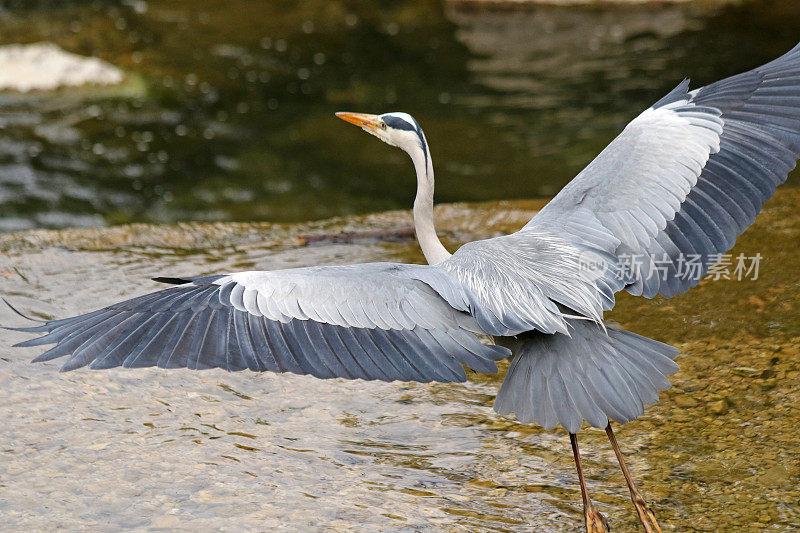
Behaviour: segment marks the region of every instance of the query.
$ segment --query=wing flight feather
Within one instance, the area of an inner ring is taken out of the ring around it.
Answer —
[[[497,372],[496,362],[511,354],[506,348],[482,344],[473,333],[481,331],[475,319],[468,312],[467,295],[446,273],[427,266],[377,263],[360,265],[324,267],[265,272],[250,272],[195,278],[164,278],[182,285],[119,303],[92,313],[21,330],[46,334],[22,343],[18,346],[56,345],[34,360],[45,361],[68,355],[62,371],[87,366],[93,368],[160,366],[166,368],[178,367],[287,372],[330,378],[431,381],[465,381],[464,364],[482,372]],[[439,287],[457,308],[453,307],[433,286]]]

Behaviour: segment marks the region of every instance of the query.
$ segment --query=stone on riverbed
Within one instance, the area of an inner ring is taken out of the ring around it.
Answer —
[[[74,87],[86,85],[114,85],[122,83],[124,76],[122,71],[109,63],[98,58],[82,56],[68,52],[51,43],[37,43],[25,45],[17,44],[0,46],[0,91],[16,91],[20,92],[39,91],[50,91],[65,87]]]

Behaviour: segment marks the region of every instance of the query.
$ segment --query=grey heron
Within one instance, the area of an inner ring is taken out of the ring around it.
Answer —
[[[78,316],[15,329],[44,335],[17,346],[56,345],[33,360],[39,362],[67,356],[62,372],[79,368],[146,367],[294,372],[323,378],[458,382],[466,380],[465,366],[484,373],[498,372],[496,362],[514,356],[495,401],[495,411],[552,429],[561,424],[569,433],[582,495],[586,531],[607,531],[606,519],[594,508],[585,486],[576,433],[585,425],[605,429],[626,480],[639,518],[647,532],[661,531],[654,515],[637,489],[622,457],[610,423],[633,421],[670,386],[668,376],[677,371],[677,348],[604,324],[604,312],[612,309],[619,290],[646,297],[678,295],[695,286],[717,256],[731,248],[800,157],[800,44],[781,57],[751,71],[690,91],[687,79],[628,124],[621,134],[520,230],[509,235],[468,243],[451,254],[436,236],[433,213],[434,173],[429,145],[417,121],[406,113],[366,114],[339,112],[338,116],[410,154],[416,172],[417,188],[413,211],[417,239],[428,264],[376,263],[154,279],[174,286]],[[700,275],[682,273],[681,260],[688,254],[701,258]],[[478,335],[494,338],[497,344],[482,343]]]

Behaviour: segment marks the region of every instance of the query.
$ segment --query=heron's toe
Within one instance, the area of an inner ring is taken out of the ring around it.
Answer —
[[[646,533],[663,533],[657,521],[654,513],[644,500],[637,500],[636,503],[637,513],[645,529]]]
[[[607,520],[603,515],[592,506],[585,511],[586,533],[606,533],[610,532]]]

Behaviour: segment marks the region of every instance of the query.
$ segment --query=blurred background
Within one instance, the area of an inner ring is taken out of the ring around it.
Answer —
[[[397,110],[411,112],[424,127],[435,160],[438,202],[551,197],[629,121],[688,75],[697,86],[756,66],[785,52],[800,40],[800,2],[776,1],[609,4],[562,7],[531,3],[310,0],[304,2],[237,0],[214,2],[195,0],[55,1],[0,1],[0,217],[0,231],[145,222],[208,221],[294,221],[409,207],[414,193],[414,173],[404,154],[335,119],[338,110],[378,113]],[[26,49],[4,45],[50,43]],[[20,61],[33,71],[21,77]],[[92,56],[107,62],[83,65]],[[88,75],[75,81],[76,68]],[[32,76],[41,84],[23,82]]]

